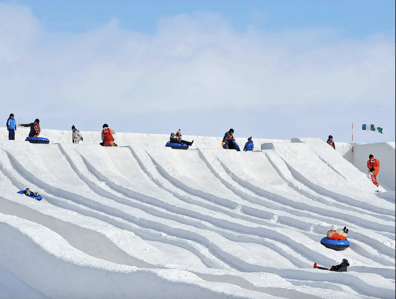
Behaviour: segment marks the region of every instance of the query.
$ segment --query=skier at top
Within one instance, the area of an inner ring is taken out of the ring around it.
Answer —
[[[329,135],[328,138],[327,143],[335,149],[335,144],[333,140],[333,136],[331,135]]]
[[[369,155],[369,159],[367,162],[367,166],[370,176],[370,172],[372,175],[372,179],[374,185],[379,186],[377,179],[377,176],[379,172],[380,162],[378,159],[374,158],[375,157],[371,154]]]
[[[38,137],[40,134],[41,129],[40,128],[39,121],[40,123],[39,119],[35,119],[34,123],[26,124],[18,124],[18,126],[29,127],[30,127],[29,137]]]
[[[9,131],[9,140],[15,140],[15,139],[16,121],[15,121],[13,112],[11,113],[6,123],[7,130]]]
[[[235,142],[235,140],[233,136],[234,132],[235,131],[231,128],[230,130],[226,132],[223,138],[222,145],[224,149],[234,149],[238,151],[240,151],[239,147]]]

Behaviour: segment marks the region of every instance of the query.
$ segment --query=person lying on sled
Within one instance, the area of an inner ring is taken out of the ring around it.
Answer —
[[[25,188],[27,189],[23,192],[26,196],[32,196],[37,197],[39,193],[40,192],[35,191],[31,191],[29,188]]]
[[[346,240],[349,231],[345,226],[344,229],[338,232],[336,232],[337,228],[338,228],[337,225],[335,225],[333,224],[330,229],[327,233],[327,238],[335,240]]]

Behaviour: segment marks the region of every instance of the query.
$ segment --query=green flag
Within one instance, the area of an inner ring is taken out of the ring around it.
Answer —
[[[376,131],[382,134],[383,134],[383,128],[379,127],[374,126],[376,125],[370,124],[372,125],[363,124],[362,126],[362,130],[372,131]]]

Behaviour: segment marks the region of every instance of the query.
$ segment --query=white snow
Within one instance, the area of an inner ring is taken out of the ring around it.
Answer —
[[[77,145],[71,143],[71,131],[43,130],[41,135],[51,140],[50,145],[32,144],[23,141],[29,131],[24,128],[16,130],[17,141],[8,141],[4,127],[0,132],[0,233],[2,239],[0,250],[0,298],[372,298],[395,298],[395,143],[354,145],[354,166],[351,162],[350,144],[338,143],[336,151],[319,139],[297,138],[290,140],[254,139],[255,152],[239,152],[221,149],[221,137],[183,136],[187,140],[194,140],[194,145],[186,152],[163,147],[170,136],[165,135],[116,133],[117,148],[100,147],[100,132],[82,132],[85,141]],[[343,251],[333,251],[319,244],[332,223],[349,229],[350,248]],[[380,193],[366,176],[365,164],[371,152],[381,161],[380,179]],[[313,269],[314,261],[325,267],[339,264],[344,257],[351,265],[346,274]],[[40,202],[15,192],[27,187],[40,191],[44,199]],[[247,138],[237,138],[240,148]]]

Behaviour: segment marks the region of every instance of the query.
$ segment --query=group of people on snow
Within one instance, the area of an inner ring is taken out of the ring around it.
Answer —
[[[17,130],[17,126],[30,127],[29,137],[38,137],[40,134],[40,119],[35,119],[34,123],[24,124],[17,124],[13,113],[11,113],[6,123],[7,130],[9,131],[9,140],[15,140],[15,131]],[[370,154],[367,162],[368,174],[374,185],[379,186],[377,179],[378,173],[379,173],[380,161]],[[101,134],[102,141],[99,145],[106,146],[117,146],[114,139],[115,131],[104,124]],[[230,128],[224,135],[222,142],[222,147],[225,149],[232,149],[240,151],[240,149],[234,138],[234,129]],[[182,139],[181,129],[178,129],[177,133],[172,133],[170,136],[170,142],[173,143],[185,144],[191,146],[194,142],[194,140],[188,141]],[[83,140],[83,137],[79,130],[78,131],[74,125],[72,127],[72,142],[76,144]],[[251,137],[249,137],[242,151],[253,151],[254,147],[254,144]],[[327,141],[328,144],[334,149],[336,149],[332,134],[329,135]]]

